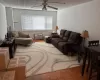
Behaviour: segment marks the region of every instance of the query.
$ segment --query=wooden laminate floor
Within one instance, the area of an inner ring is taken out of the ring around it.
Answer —
[[[81,66],[79,66],[77,67],[71,68],[62,70],[54,71],[56,72],[51,72],[47,73],[34,76],[27,78],[27,80],[88,80],[87,73],[85,73],[85,74],[82,78],[81,73]]]

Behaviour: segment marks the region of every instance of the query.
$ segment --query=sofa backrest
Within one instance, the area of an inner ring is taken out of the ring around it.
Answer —
[[[67,30],[61,29],[60,34],[60,38],[63,38],[64,35]]]
[[[81,43],[81,39],[82,39],[80,35],[80,33],[72,32],[71,33],[69,37],[68,42],[71,42],[76,44],[80,44]]]
[[[81,33],[77,40],[77,44],[82,44],[83,38],[81,37]]]
[[[63,40],[68,41],[69,37],[71,33],[71,31],[66,31],[63,37]]]

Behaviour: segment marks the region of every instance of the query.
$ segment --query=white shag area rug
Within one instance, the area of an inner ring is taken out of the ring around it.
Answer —
[[[26,65],[26,76],[28,77],[34,75],[40,74],[48,72],[50,72],[63,69],[69,68],[73,67],[78,66],[80,65],[77,60],[77,57],[75,56],[69,56],[63,55],[63,53],[61,52],[51,44],[50,44],[43,42],[37,42],[35,43],[34,43],[30,46],[26,47],[22,46],[18,46],[16,52],[15,57],[25,57]]]

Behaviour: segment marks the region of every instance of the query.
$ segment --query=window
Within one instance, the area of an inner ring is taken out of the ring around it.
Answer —
[[[52,30],[52,23],[53,19],[52,21],[52,16],[33,16],[23,15],[22,17],[21,15],[21,19],[22,29],[25,30]]]

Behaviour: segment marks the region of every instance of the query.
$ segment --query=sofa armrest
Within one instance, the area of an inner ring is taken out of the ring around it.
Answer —
[[[75,43],[71,42],[66,42],[65,46],[72,48],[76,46],[77,47],[78,46],[79,48],[79,45]]]
[[[66,45],[78,45],[76,43],[70,42],[66,42]]]
[[[28,34],[27,38],[31,38],[29,34]]]
[[[60,36],[59,35],[53,36],[55,35],[51,36],[51,38],[60,38]]]
[[[51,36],[49,37],[54,38],[60,38],[60,36],[56,33],[51,33]]]
[[[71,42],[67,42],[65,46],[66,46],[70,47],[73,51],[77,52],[82,50],[80,45],[76,43]]]

